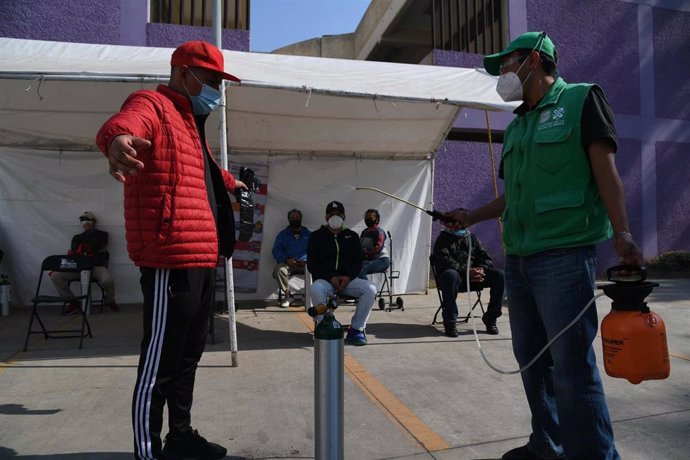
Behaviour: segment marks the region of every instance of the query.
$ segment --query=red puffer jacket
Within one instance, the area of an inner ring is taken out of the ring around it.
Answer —
[[[137,266],[177,269],[184,268],[211,268],[216,266],[219,252],[216,226],[209,204],[204,173],[204,154],[198,129],[187,98],[160,84],[156,91],[145,90],[135,92],[128,97],[121,109],[102,126],[97,136],[97,144],[105,155],[111,142],[117,135],[128,134],[149,140],[153,145],[145,152],[140,152],[138,157],[145,166],[137,175],[125,177],[124,202],[127,246],[130,257]],[[233,192],[236,180],[229,172],[222,170],[222,179],[227,189]]]

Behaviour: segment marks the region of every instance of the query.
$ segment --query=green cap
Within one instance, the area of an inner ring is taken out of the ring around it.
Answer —
[[[554,44],[545,32],[527,32],[516,37],[502,52],[485,56],[483,60],[484,66],[488,73],[495,76],[499,75],[499,68],[503,57],[510,54],[515,51],[520,50],[538,50],[551,58],[556,64],[556,50]]]

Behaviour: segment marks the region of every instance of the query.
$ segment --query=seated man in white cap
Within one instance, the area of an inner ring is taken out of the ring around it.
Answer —
[[[308,244],[307,255],[307,266],[313,277],[313,282],[310,291],[313,304],[326,304],[327,298],[335,293],[358,298],[358,302],[345,342],[350,344],[359,346],[367,344],[365,329],[368,318],[373,306],[377,290],[374,284],[367,280],[358,278],[363,265],[363,257],[358,234],[349,229],[344,228],[345,212],[343,204],[337,201],[332,201],[327,205],[325,218],[328,223],[311,234]]]
[[[94,264],[92,278],[100,284],[105,291],[106,299],[106,306],[115,312],[119,311],[119,307],[115,301],[115,289],[113,279],[107,268],[108,259],[107,246],[109,238],[108,232],[96,229],[97,219],[92,212],[86,211],[78,218],[85,231],[76,235],[72,238],[71,245],[68,255],[91,256]],[[74,296],[69,287],[69,281],[80,279],[80,273],[56,272],[51,272],[51,280],[56,289],[61,296]],[[65,314],[73,314],[79,306],[77,302],[66,305]]]

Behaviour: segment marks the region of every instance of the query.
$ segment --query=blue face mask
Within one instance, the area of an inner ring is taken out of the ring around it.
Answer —
[[[206,84],[202,83],[190,69],[190,72],[194,77],[202,86],[201,92],[196,96],[191,95],[185,86],[191,103],[194,115],[207,115],[214,111],[219,107],[221,100],[221,92]]]
[[[467,234],[467,230],[463,228],[462,228],[453,232],[453,234],[459,237],[465,237]]]

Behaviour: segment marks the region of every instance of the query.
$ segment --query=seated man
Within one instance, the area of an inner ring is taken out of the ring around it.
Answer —
[[[364,218],[367,228],[362,231],[360,235],[360,241],[362,248],[364,260],[362,269],[359,274],[359,278],[366,279],[368,274],[385,272],[390,266],[390,260],[386,246],[386,232],[378,226],[380,219],[379,212],[375,209],[370,209],[366,211]]]
[[[377,290],[374,284],[368,281],[357,277],[362,268],[362,251],[357,234],[351,230],[344,228],[345,212],[343,204],[337,201],[332,201],[327,205],[325,218],[327,223],[311,234],[308,244],[307,257],[307,264],[313,278],[310,292],[313,304],[326,304],[328,296],[335,293],[358,298],[358,303],[344,342],[356,345],[367,345],[365,327],[374,303]]]
[[[290,294],[288,282],[289,276],[297,274],[304,274],[307,257],[307,245],[311,232],[306,228],[301,225],[302,221],[302,214],[298,209],[293,209],[288,212],[288,221],[289,225],[278,234],[274,243],[272,251],[273,256],[277,263],[273,272],[273,276],[277,281],[280,288],[283,294],[283,299],[279,305],[283,308],[287,308],[290,304]]]
[[[115,291],[113,278],[106,267],[108,261],[107,246],[109,238],[108,232],[95,229],[97,220],[92,212],[86,211],[78,218],[85,231],[76,235],[72,238],[71,245],[68,255],[83,255],[92,257],[94,265],[91,277],[102,286],[106,293],[105,305],[115,312],[119,311],[119,307],[115,301]],[[50,279],[61,297],[74,295],[69,287],[69,280],[80,280],[80,273],[53,272]],[[65,314],[73,314],[80,305],[71,302],[65,309]]]
[[[467,292],[466,276],[468,253],[467,231],[456,222],[441,232],[434,245],[433,252],[434,267],[438,277],[436,281],[442,293],[442,312],[445,331],[445,335],[449,337],[458,337],[456,322],[458,315],[456,297],[459,292]],[[476,235],[471,234],[472,251],[470,267],[470,287],[490,287],[490,298],[487,310],[482,319],[488,334],[499,334],[495,320],[502,315],[501,307],[504,294],[504,271],[492,267],[492,260]]]

